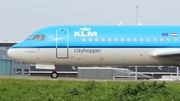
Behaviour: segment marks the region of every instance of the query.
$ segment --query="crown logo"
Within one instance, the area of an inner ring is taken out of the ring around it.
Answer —
[[[80,28],[81,31],[90,31],[91,29],[92,28],[83,27],[85,28]]]

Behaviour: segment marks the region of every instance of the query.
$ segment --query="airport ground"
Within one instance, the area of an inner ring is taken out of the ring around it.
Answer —
[[[83,81],[135,81],[133,80],[118,80],[104,79],[91,79],[81,78],[67,77],[59,77],[55,79],[53,79],[49,76],[35,76],[21,75],[0,75],[0,78],[13,79],[20,79],[35,80],[68,80]],[[143,80],[139,80],[137,81],[141,81]],[[145,81],[147,81],[146,79]]]
[[[83,78],[66,77],[60,77],[53,79],[49,76],[36,76],[22,75],[0,75],[0,79],[4,79],[2,78],[9,79],[20,79],[35,80],[66,80],[81,81],[101,81],[99,82],[104,81],[108,81],[123,82],[152,82],[154,81],[161,82],[164,80],[157,79],[148,79],[150,80],[146,79],[132,80],[127,80],[123,79],[125,80],[120,80],[106,79],[97,79]],[[165,80],[167,82],[180,82],[180,81]]]

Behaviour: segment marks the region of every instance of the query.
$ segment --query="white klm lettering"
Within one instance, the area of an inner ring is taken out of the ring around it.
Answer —
[[[83,27],[85,28],[80,28],[81,31],[74,31],[74,36],[92,36],[90,37],[94,36],[97,36],[97,31],[91,31],[90,32],[91,28],[89,28]]]

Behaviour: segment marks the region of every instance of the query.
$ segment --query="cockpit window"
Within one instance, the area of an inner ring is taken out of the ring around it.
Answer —
[[[38,35],[33,36],[35,35],[31,35],[25,40],[46,40],[46,36],[43,34],[36,34]]]
[[[31,35],[25,40],[31,40],[34,36],[35,35]]]
[[[37,35],[33,37],[33,40],[40,40],[41,36],[42,35]]]
[[[41,40],[46,40],[46,36],[44,35],[43,34]]]

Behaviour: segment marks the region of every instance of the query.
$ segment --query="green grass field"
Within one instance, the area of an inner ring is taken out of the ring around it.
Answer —
[[[105,81],[100,82],[90,81],[81,81],[59,80],[33,80],[13,79],[0,79],[0,101],[180,101],[180,83],[178,82],[122,82],[116,81],[118,82],[109,81],[105,82]]]

